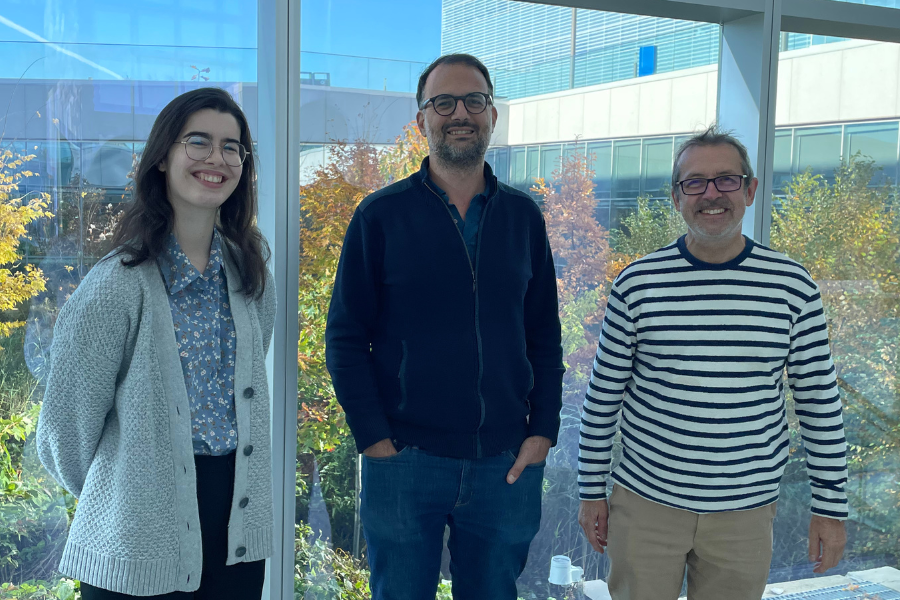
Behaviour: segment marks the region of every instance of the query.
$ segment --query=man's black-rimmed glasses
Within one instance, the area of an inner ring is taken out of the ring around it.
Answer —
[[[483,112],[492,101],[491,95],[479,92],[474,92],[461,96],[456,96],[448,94],[441,94],[424,100],[420,106],[420,110],[424,110],[430,102],[436,113],[442,116],[451,116],[456,109],[457,104],[459,100],[463,100],[466,110],[471,114],[479,114]]]
[[[739,190],[743,185],[743,181],[749,176],[745,175],[725,175],[712,178],[693,178],[687,179],[677,182],[682,191],[685,195],[700,195],[706,192],[711,181],[719,192],[730,192]]]

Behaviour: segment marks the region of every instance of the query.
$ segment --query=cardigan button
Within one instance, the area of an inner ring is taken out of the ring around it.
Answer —
[[[253,451],[253,447],[252,445],[248,445],[244,447],[243,452],[244,455],[249,457],[252,453]]]
[[[243,393],[243,397],[246,399],[251,399],[254,395],[254,390],[252,387],[248,387],[244,389]]]
[[[239,502],[239,507],[243,509],[247,506],[249,502],[249,498],[245,497]]]
[[[235,553],[237,557],[243,557],[246,553],[246,548],[242,546],[237,548]]]

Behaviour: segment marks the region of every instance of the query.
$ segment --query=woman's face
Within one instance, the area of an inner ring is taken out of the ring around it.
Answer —
[[[175,142],[170,147],[166,159],[157,166],[166,176],[168,197],[176,216],[208,211],[215,213],[234,191],[241,177],[243,165],[234,166],[238,161],[241,130],[234,116],[211,109],[201,109],[189,117]],[[208,152],[210,143],[213,149],[207,158],[202,157]]]

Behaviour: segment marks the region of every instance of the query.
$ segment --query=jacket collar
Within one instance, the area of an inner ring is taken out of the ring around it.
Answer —
[[[486,189],[493,189],[493,193],[487,198],[489,200],[499,193],[499,183],[489,164],[485,160],[484,165],[484,175],[487,185]],[[430,157],[425,157],[422,162],[419,171],[412,176],[420,184],[425,185],[425,183],[428,179],[429,165]]]

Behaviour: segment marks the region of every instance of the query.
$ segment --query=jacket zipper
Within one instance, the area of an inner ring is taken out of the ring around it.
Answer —
[[[478,257],[480,256],[483,227],[479,226],[477,237],[476,262],[473,266],[472,260],[469,255],[464,236],[454,222],[454,227],[459,235],[467,259],[472,273],[474,301],[474,321],[476,337],[476,353],[478,364],[478,373],[476,385],[476,392],[480,407],[480,416],[479,423],[475,431],[476,435],[476,444],[475,451],[477,459],[482,457],[482,451],[479,433],[485,418],[485,403],[481,391],[481,382],[483,373],[482,344],[478,311],[477,276]],[[499,186],[495,179],[494,186],[494,193],[486,200],[481,217],[483,222],[492,199],[499,194]],[[426,188],[433,193],[445,208],[452,221],[452,213],[443,198],[429,186],[427,182],[423,182]]]
[[[398,376],[400,385],[401,395],[401,400],[397,408],[398,412],[402,412],[407,404],[406,373],[406,366],[408,354],[407,344],[406,340],[401,340],[402,350],[402,354],[399,372]]]
[[[476,275],[475,268],[470,257],[469,256],[467,247],[465,243],[465,238],[454,221],[454,227],[456,230],[463,245],[464,252],[468,262],[472,276],[473,284],[473,292],[476,292]],[[451,219],[453,221],[452,213],[443,198],[428,185],[427,182],[424,182],[425,187],[430,190],[446,209],[448,215]],[[481,231],[479,226],[479,240]]]

